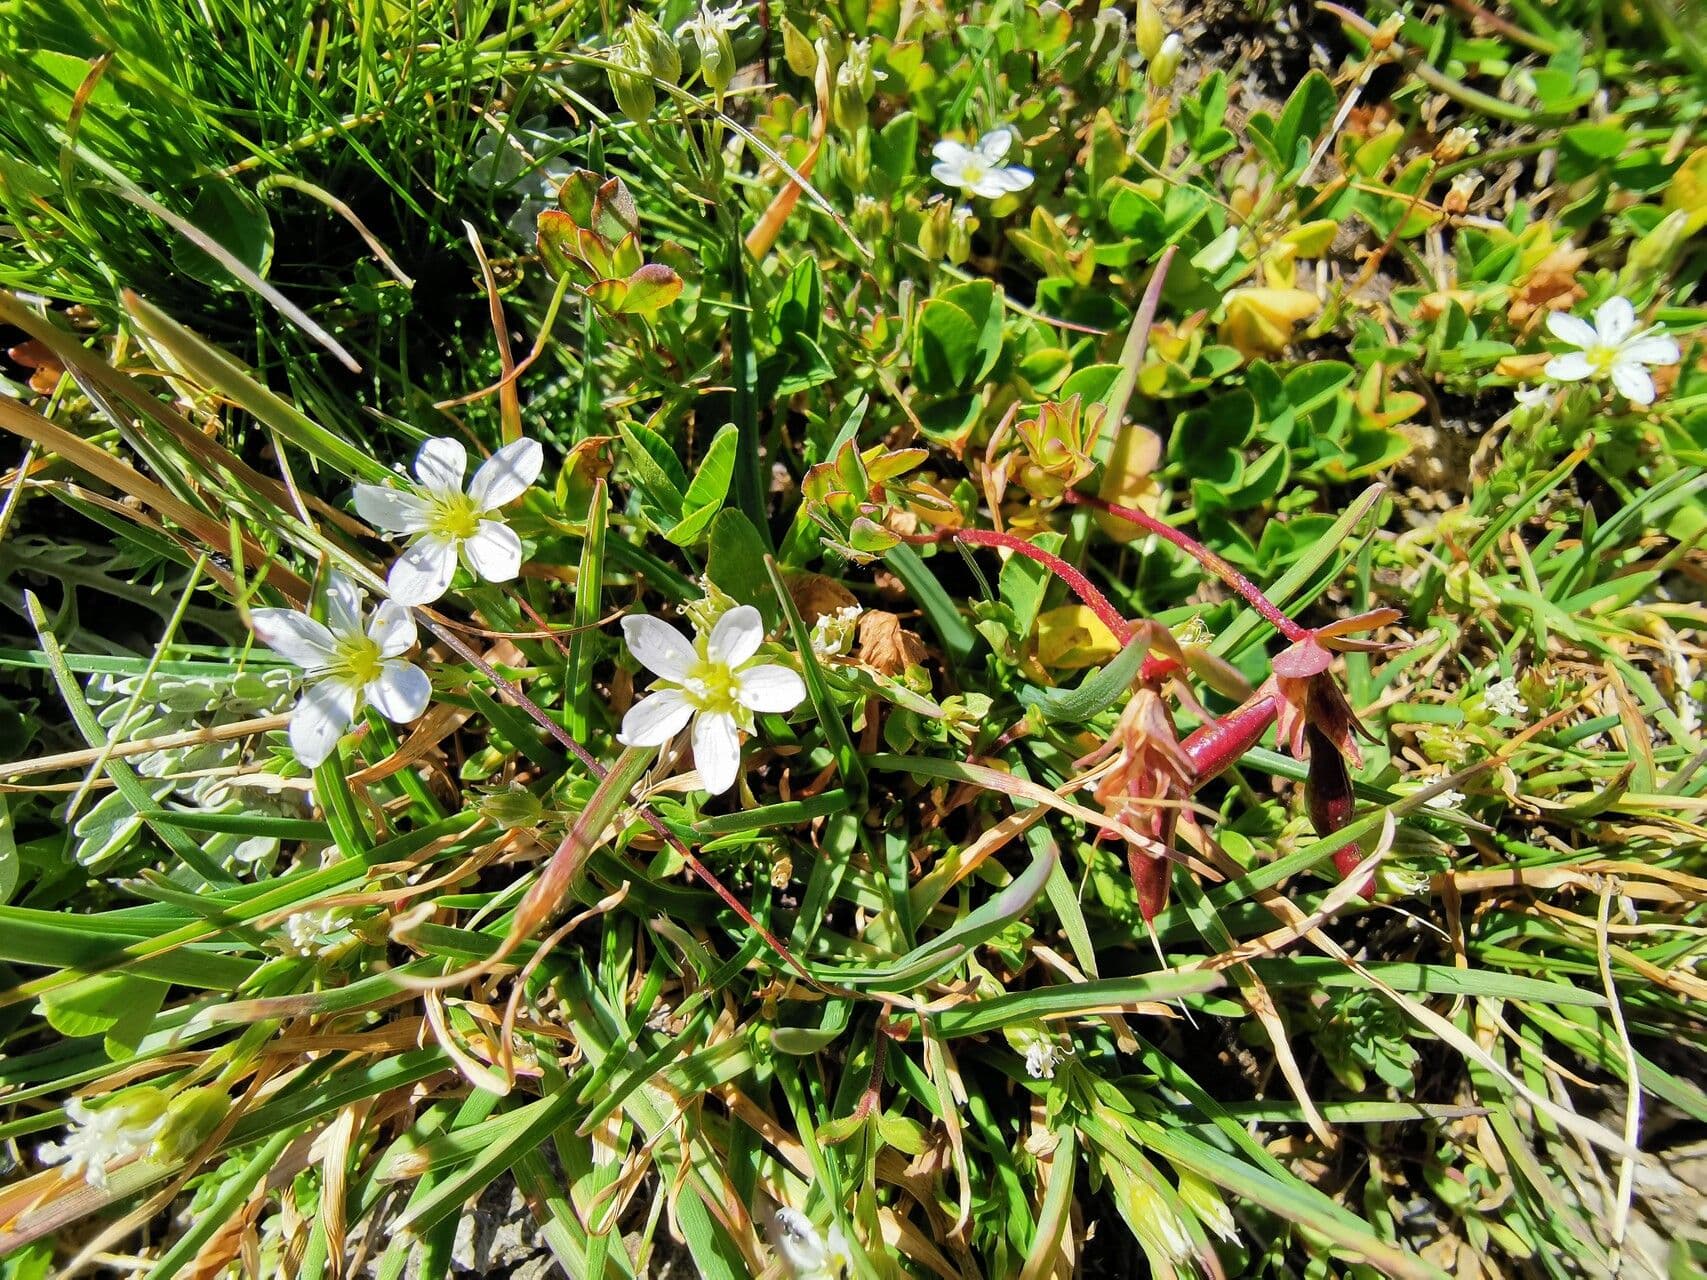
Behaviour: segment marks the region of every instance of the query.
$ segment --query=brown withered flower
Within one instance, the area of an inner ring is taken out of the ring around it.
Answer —
[[[1098,782],[1094,795],[1109,816],[1150,836],[1160,848],[1171,850],[1178,819],[1183,810],[1179,805],[1194,789],[1197,770],[1181,745],[1170,712],[1155,689],[1140,688],[1123,711],[1109,740],[1078,763],[1082,766],[1097,764],[1114,754],[1116,763]],[[1128,843],[1127,856],[1142,916],[1148,923],[1166,905],[1171,881],[1169,859],[1154,848]]]
[[[1276,693],[1281,701],[1276,728],[1277,738],[1301,761],[1310,755],[1306,726],[1311,727],[1340,754],[1359,766],[1363,761],[1353,735],[1360,734],[1373,742],[1373,736],[1357,719],[1336,680],[1329,673],[1335,652],[1386,652],[1398,646],[1354,637],[1357,633],[1371,631],[1398,620],[1400,612],[1389,608],[1372,611],[1316,628],[1278,655],[1271,665],[1271,675],[1264,688]]]

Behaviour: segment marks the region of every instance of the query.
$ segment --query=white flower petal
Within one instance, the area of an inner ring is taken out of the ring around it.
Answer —
[[[1680,347],[1676,340],[1662,333],[1653,333],[1634,338],[1623,347],[1619,354],[1619,359],[1633,361],[1649,365],[1676,365],[1681,359]]]
[[[659,747],[670,741],[687,724],[694,710],[682,690],[669,688],[652,693],[630,707],[624,718],[617,740],[626,746],[643,747]]]
[[[766,713],[785,713],[800,705],[807,693],[802,677],[790,668],[774,664],[749,667],[736,675],[737,697],[740,704],[755,712]]]
[[[383,663],[380,675],[368,683],[365,692],[370,704],[389,720],[400,724],[412,722],[421,716],[430,701],[432,690],[429,678],[420,668],[410,663],[394,659]]]
[[[360,635],[362,629],[362,612],[363,592],[346,575],[333,570],[328,576],[326,590],[328,628],[336,636]]]
[[[543,450],[538,441],[523,438],[503,446],[481,464],[470,483],[468,495],[477,510],[484,512],[498,509],[519,498],[538,477],[543,465]]]
[[[828,1265],[828,1251],[822,1237],[810,1220],[803,1214],[791,1208],[779,1207],[773,1216],[774,1240],[792,1274],[798,1277],[822,1274]]]
[[[1633,305],[1629,300],[1620,296],[1613,296],[1600,305],[1594,313],[1594,326],[1602,343],[1614,347],[1618,346],[1636,330],[1636,317]]]
[[[410,606],[429,604],[443,596],[454,576],[457,562],[457,545],[455,540],[438,535],[429,535],[420,539],[405,551],[392,566],[387,579],[389,593],[392,599],[401,605]]]
[[[751,605],[740,605],[729,610],[717,620],[706,644],[706,654],[712,661],[725,663],[732,668],[738,667],[752,657],[763,641],[764,625],[758,610]]]
[[[1561,341],[1580,348],[1587,348],[1598,344],[1599,337],[1595,329],[1586,321],[1569,313],[1556,311],[1549,314],[1546,321],[1549,331]]]
[[[507,524],[497,520],[481,520],[475,534],[461,543],[462,556],[478,578],[495,583],[512,581],[518,575],[522,561],[523,551],[519,538]]]
[[[1034,175],[1032,171],[1022,166],[1010,166],[994,170],[990,176],[1008,192],[1019,192],[1031,186],[1034,180]]]
[[[404,534],[411,534],[425,530],[428,520],[428,503],[415,493],[375,485],[359,484],[355,486],[354,505],[361,518],[382,532]]]
[[[957,141],[943,138],[933,146],[932,153],[942,165],[933,167],[933,174],[942,166],[951,166],[957,171],[969,161],[976,158],[976,152]]]
[[[730,715],[716,713],[700,713],[694,721],[692,739],[694,761],[706,790],[711,795],[721,795],[732,786],[739,770],[741,754],[738,726]]]
[[[430,490],[462,492],[467,463],[466,449],[459,441],[446,437],[435,437],[427,440],[421,446],[414,463],[414,472],[421,485]]]
[[[626,643],[634,658],[655,675],[674,682],[684,681],[697,661],[697,656],[691,644],[674,628],[657,618],[641,614],[623,616],[622,625]]]
[[[389,659],[399,657],[416,643],[417,635],[415,623],[408,608],[394,600],[385,600],[378,605],[367,628],[367,635],[379,648],[382,657]]]
[[[1592,377],[1595,367],[1583,352],[1571,352],[1552,358],[1543,369],[1545,377],[1559,381],[1577,381]]]
[[[1634,403],[1645,406],[1652,403],[1656,394],[1655,385],[1645,366],[1638,362],[1616,361],[1611,370],[1611,379],[1617,390]]]
[[[290,744],[300,763],[310,769],[318,767],[332,754],[340,737],[349,726],[355,713],[356,689],[342,680],[327,680],[306,687],[291,714],[288,732]]]
[[[976,150],[980,158],[987,164],[993,166],[1000,166],[1009,153],[1014,139],[1013,131],[1005,127],[1000,127],[985,134],[977,143]]]
[[[250,614],[253,632],[264,645],[297,666],[312,670],[324,667],[331,659],[335,643],[333,635],[323,624],[295,610],[276,608],[253,609]]]
[[[946,186],[963,189],[964,163],[945,160],[932,165],[931,174],[937,181]]]

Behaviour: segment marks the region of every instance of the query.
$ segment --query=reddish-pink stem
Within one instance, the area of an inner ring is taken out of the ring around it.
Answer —
[[[1296,642],[1307,637],[1310,632],[1285,614],[1253,583],[1226,560],[1185,533],[1142,511],[1114,504],[1097,497],[1068,490],[1064,496],[1069,503],[1090,506],[1125,520],[1163,538],[1185,552],[1220,578],[1247,601],[1289,641]]]
[[[1002,547],[1039,563],[1063,580],[1084,604],[1088,606],[1123,645],[1130,641],[1134,628],[1081,571],[1059,557],[1040,549],[1017,535],[989,530],[960,528],[930,534],[898,535],[910,543],[922,545],[949,539],[972,545]]]

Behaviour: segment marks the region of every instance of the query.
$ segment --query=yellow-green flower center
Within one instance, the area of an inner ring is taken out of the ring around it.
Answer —
[[[983,182],[989,172],[988,167],[980,162],[976,161],[968,161],[963,164],[960,172],[961,184],[965,187],[974,187]]]
[[[1596,376],[1604,377],[1609,374],[1619,355],[1619,347],[1603,344],[1595,344],[1585,349],[1584,354],[1588,360]]]
[[[430,532],[444,537],[461,540],[473,537],[478,530],[482,514],[469,497],[461,493],[447,493],[434,497],[428,519]]]
[[[337,648],[335,670],[339,674],[346,676],[356,684],[365,685],[378,677],[382,669],[384,660],[379,645],[365,635],[341,638]]]
[[[689,680],[686,691],[690,702],[700,711],[716,714],[735,715],[739,709],[737,697],[738,684],[735,673],[727,663],[702,657],[689,672]]]

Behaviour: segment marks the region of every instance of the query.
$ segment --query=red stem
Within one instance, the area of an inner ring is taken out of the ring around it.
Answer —
[[[1092,610],[1122,645],[1128,643],[1133,633],[1133,627],[1081,571],[1059,557],[1040,549],[1017,535],[989,530],[961,528],[945,530],[930,534],[899,535],[907,542],[917,545],[931,544],[949,539],[973,545],[1001,547],[1026,557],[1040,564],[1062,579],[1084,604]]]
[[[1142,511],[1122,506],[1069,489],[1063,496],[1068,503],[1090,506],[1125,520],[1163,538],[1189,555],[1215,574],[1246,600],[1289,641],[1296,642],[1310,636],[1310,631],[1294,621],[1269,600],[1260,589],[1226,560],[1185,533]]]

